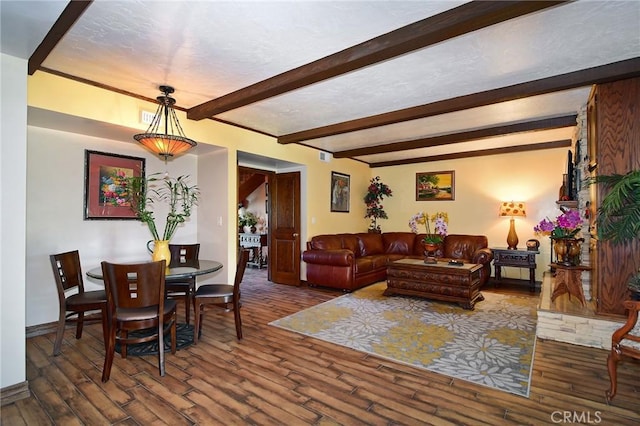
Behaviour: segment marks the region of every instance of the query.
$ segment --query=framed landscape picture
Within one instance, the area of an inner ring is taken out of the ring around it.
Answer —
[[[331,212],[349,212],[350,206],[350,175],[335,172],[331,172]]]
[[[127,193],[126,178],[131,177],[144,177],[145,169],[145,159],[141,158],[101,152],[85,150],[85,182],[84,219],[108,219],[132,220],[137,219],[127,200]]]
[[[416,173],[416,201],[449,201],[455,199],[455,178],[454,171],[440,171],[436,172],[422,172]]]

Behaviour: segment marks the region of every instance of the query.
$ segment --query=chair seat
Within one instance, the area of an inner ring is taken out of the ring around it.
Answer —
[[[234,285],[218,284],[209,284],[200,286],[195,293],[196,297],[232,297],[233,295]]]
[[[116,318],[121,321],[140,321],[157,318],[158,306],[147,306],[149,307],[133,308],[117,308],[116,313]],[[164,306],[164,316],[171,314],[176,309],[177,303],[175,300],[166,300]]]
[[[75,306],[84,305],[94,304],[98,305],[106,303],[106,294],[104,290],[98,290],[96,291],[86,291],[83,293],[78,293],[70,296],[66,298],[67,308]]]

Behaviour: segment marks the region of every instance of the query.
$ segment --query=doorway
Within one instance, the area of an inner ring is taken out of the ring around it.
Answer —
[[[239,216],[247,211],[258,214],[261,223],[256,228],[256,235],[247,235],[248,228],[239,229],[239,242],[243,238],[266,240],[266,246],[262,247],[268,280],[278,284],[300,285],[301,266],[300,245],[304,235],[301,222],[301,210],[304,211],[301,200],[301,176],[305,175],[305,167],[302,165],[246,153],[238,151],[238,198]]]

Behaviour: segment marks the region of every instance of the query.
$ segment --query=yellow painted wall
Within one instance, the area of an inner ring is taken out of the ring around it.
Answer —
[[[393,189],[394,195],[383,202],[390,219],[379,221],[383,231],[408,231],[408,219],[417,211],[447,211],[450,219],[450,233],[487,234],[490,246],[505,246],[508,229],[508,220],[497,217],[499,200],[527,201],[528,217],[516,219],[516,227],[522,248],[527,239],[534,237],[532,227],[544,216],[554,217],[557,212],[555,202],[566,160],[567,148],[370,169],[366,164],[346,159],[332,159],[330,163],[320,162],[317,150],[297,145],[280,145],[274,138],[210,120],[194,121],[187,119],[184,113],[176,111],[186,134],[200,143],[222,147],[228,150],[228,192],[226,201],[228,218],[234,218],[236,213],[236,174],[237,150],[302,164],[306,169],[306,178],[303,182],[304,226],[302,249],[310,236],[324,233],[365,232],[369,221],[364,218],[365,208],[362,200],[370,178],[377,175]],[[38,71],[28,79],[28,105],[35,107],[131,128],[133,133],[147,129],[139,120],[141,110],[156,110],[154,104]],[[415,173],[447,170],[455,171],[455,201],[415,201]],[[349,174],[351,178],[351,213],[330,213],[330,179],[331,171]],[[550,259],[549,238],[540,238],[542,253],[538,258],[538,280]],[[508,267],[504,275],[523,279],[528,276],[526,271]],[[227,221],[228,235],[236,235],[235,219]],[[228,244],[229,252],[234,254],[236,241],[229,238]]]
[[[524,248],[527,239],[536,238],[540,240],[542,253],[537,258],[537,279],[542,280],[542,272],[546,269],[550,259],[550,242],[548,237],[536,237],[532,229],[544,216],[555,217],[559,212],[555,204],[562,181],[562,172],[566,164],[567,148],[557,149],[415,164],[371,169],[393,190],[393,197],[382,202],[390,219],[380,221],[383,231],[410,231],[408,223],[411,216],[421,210],[432,214],[438,211],[447,212],[449,217],[449,234],[480,234],[488,237],[490,247],[507,247],[506,240],[509,228],[509,219],[498,217],[499,202],[513,200],[527,202],[527,217],[516,219],[516,229],[519,240],[518,248]],[[416,172],[454,171],[455,183],[455,201],[415,201],[415,186]],[[504,277],[528,279],[528,269],[504,268]]]

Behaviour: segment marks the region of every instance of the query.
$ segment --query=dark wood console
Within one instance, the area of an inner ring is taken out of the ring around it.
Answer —
[[[535,292],[535,284],[536,256],[540,252],[536,250],[522,250],[503,248],[491,248],[494,258],[493,262],[495,270],[495,282],[498,286],[502,278],[501,273],[501,267],[506,266],[508,267],[529,268],[529,284],[531,292]]]

